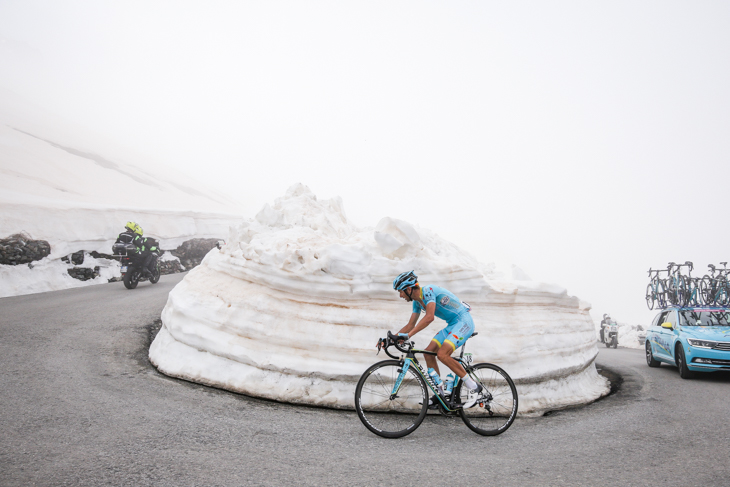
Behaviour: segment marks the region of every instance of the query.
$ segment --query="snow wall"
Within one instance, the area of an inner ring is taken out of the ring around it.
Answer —
[[[67,272],[74,265],[61,262],[60,258],[77,251],[111,253],[111,247],[127,221],[135,221],[143,227],[146,235],[160,239],[162,249],[173,249],[191,238],[226,238],[230,225],[239,221],[243,210],[233,201],[208,189],[196,189],[197,181],[147,163],[143,169],[124,162],[111,160],[85,150],[80,150],[52,136],[46,138],[36,135],[55,131],[34,123],[22,130],[0,123],[0,239],[21,233],[32,239],[48,241],[51,246],[51,255],[30,265],[0,265],[0,297],[56,290],[105,283],[112,277],[119,277],[119,263],[105,259],[84,261],[85,266],[101,266],[100,277],[84,281],[72,278]],[[7,115],[0,108],[0,121]]]
[[[391,218],[383,218],[374,229],[359,229],[347,221],[340,199],[319,200],[304,185],[295,185],[272,206],[266,205],[254,218],[232,228],[225,247],[214,250],[171,291],[162,315],[163,326],[151,346],[149,355],[152,363],[164,374],[254,396],[292,403],[353,409],[355,384],[366,368],[385,357],[375,355],[376,340],[389,330],[398,331],[410,317],[412,305],[401,300],[392,288],[392,279],[402,271],[415,269],[420,283],[442,285],[470,304],[478,335],[466,343],[475,360],[500,364],[515,380],[519,395],[519,415],[540,415],[545,411],[588,403],[609,392],[608,382],[598,374],[593,363],[597,355],[594,326],[588,305],[556,285],[516,280],[497,271],[495,264],[483,265],[465,252],[431,232]],[[445,323],[438,319],[415,337],[416,345],[424,348]]]
[[[177,247],[185,241],[194,238],[223,238],[227,235],[230,224],[238,220],[235,216],[191,211],[104,206],[84,207],[57,201],[35,200],[34,204],[12,203],[0,200],[0,227],[3,237],[18,233],[25,233],[37,240],[47,240],[51,245],[51,253],[48,259],[56,259],[80,250],[95,251],[108,254],[127,221],[136,221],[145,229],[145,235],[159,239],[162,248],[169,249]]]

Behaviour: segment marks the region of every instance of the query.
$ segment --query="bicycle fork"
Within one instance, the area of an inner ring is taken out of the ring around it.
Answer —
[[[390,396],[390,400],[394,400],[396,397],[401,384],[407,372],[410,367],[410,360],[405,360],[401,366],[398,377],[395,383],[392,391]]]

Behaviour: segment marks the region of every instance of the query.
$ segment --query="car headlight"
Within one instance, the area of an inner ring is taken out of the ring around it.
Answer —
[[[717,342],[705,340],[693,339],[688,339],[689,344],[694,347],[701,348],[712,348],[716,346]]]

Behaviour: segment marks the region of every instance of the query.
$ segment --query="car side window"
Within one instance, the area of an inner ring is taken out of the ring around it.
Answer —
[[[663,321],[660,320],[660,317],[662,317],[667,313],[665,312],[661,312],[663,313],[658,313],[655,317],[651,325],[652,327],[659,326],[660,326]]]
[[[672,324],[673,328],[677,328],[677,324],[676,313],[673,311],[669,311],[667,315],[666,320]]]

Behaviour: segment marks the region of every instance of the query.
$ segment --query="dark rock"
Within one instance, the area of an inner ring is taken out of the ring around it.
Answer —
[[[181,264],[178,260],[170,260],[166,261],[159,261],[160,267],[160,271],[162,275],[164,275],[182,272],[185,270]]]
[[[84,281],[95,278],[99,276],[100,267],[98,266],[91,268],[83,268],[75,267],[67,270],[68,274],[72,277],[79,280]]]
[[[92,257],[96,259],[101,258],[112,260],[116,260],[115,256],[111,254],[100,253],[96,251],[93,251],[88,254],[92,256]]]
[[[82,250],[75,252],[70,257],[74,265],[79,265],[83,264],[84,260],[84,252],[85,251]]]
[[[188,270],[200,264],[200,263],[208,252],[217,246],[219,239],[214,238],[212,239],[193,239],[186,241],[176,249],[169,252],[174,256],[178,257],[183,266]]]
[[[16,234],[0,240],[0,264],[11,265],[15,265],[28,263],[42,259],[50,254],[51,249],[50,245],[47,241],[39,240],[33,240],[29,235],[23,234]]]

